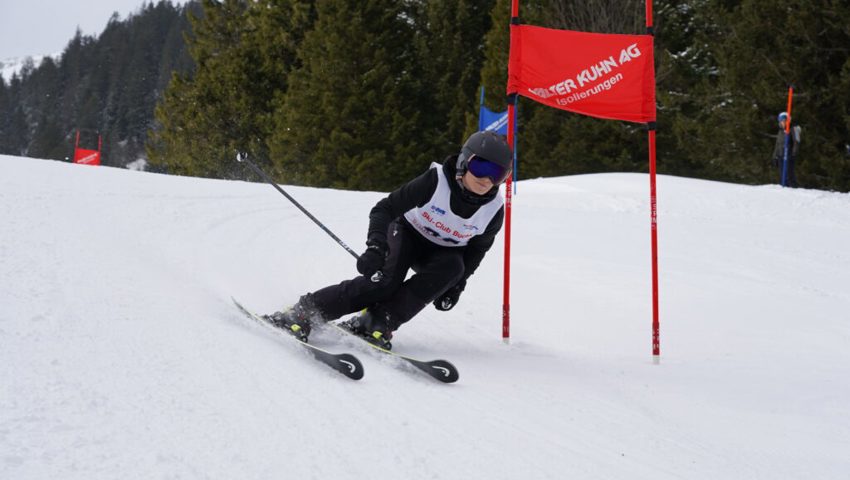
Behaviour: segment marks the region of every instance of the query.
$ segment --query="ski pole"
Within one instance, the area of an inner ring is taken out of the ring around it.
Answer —
[[[346,244],[299,203],[278,185],[254,163],[248,159],[247,153],[239,152],[236,157],[237,162],[245,163],[256,173],[268,183],[270,184],[283,195],[324,231],[350,254],[358,260],[360,256]]]

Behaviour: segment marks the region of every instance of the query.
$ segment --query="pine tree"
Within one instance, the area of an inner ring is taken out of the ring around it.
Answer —
[[[481,71],[481,82],[485,89],[485,106],[494,111],[500,111],[504,110],[506,103],[505,99],[508,70],[508,56],[510,41],[510,30],[511,0],[496,0],[491,10],[490,17],[490,30],[485,34],[483,47],[484,59]]]
[[[13,115],[14,107],[11,96],[11,89],[7,85],[4,78],[0,76],[0,154],[13,154],[12,147],[9,137]]]
[[[271,155],[275,163],[277,178],[292,183],[361,189],[389,189],[426,168],[431,159],[421,149],[416,138],[420,121],[419,106],[410,101],[417,95],[412,43],[413,28],[403,4],[388,0],[367,0],[356,2],[341,0],[319,0],[316,7],[317,17],[314,29],[307,33],[298,51],[301,67],[290,74],[289,88],[277,111],[275,131],[270,140]]]
[[[422,129],[427,132],[433,132],[428,137],[436,157],[457,151],[459,146],[467,136],[477,130],[477,121],[481,72],[484,61],[483,39],[491,26],[490,14],[494,1],[471,1],[433,0],[424,2],[420,19],[416,27],[417,63],[423,71],[420,78],[423,107],[427,115],[423,120]]]
[[[70,157],[73,149],[69,143],[70,135],[66,135],[63,131],[58,121],[50,115],[45,114],[39,120],[31,143],[27,153],[30,157],[48,159],[61,159]]]
[[[69,137],[68,132],[64,129],[61,121],[62,107],[62,98],[61,93],[63,80],[56,62],[50,57],[46,57],[38,68],[34,69],[25,81],[29,90],[28,97],[24,99],[25,109],[33,112],[34,121],[32,123],[34,131],[31,142],[27,150],[29,155],[39,158],[51,158],[60,159],[67,156],[67,152],[59,147]]]
[[[12,155],[24,155],[30,140],[30,134],[29,129],[20,99],[21,81],[17,75],[13,75],[8,85],[3,81],[3,99],[0,99],[0,153]]]
[[[716,106],[725,100],[718,89],[718,66],[708,41],[719,32],[718,20],[713,6],[714,0],[656,0],[655,5],[655,47],[658,117],[658,135],[661,140],[657,144],[659,172],[695,177],[710,176],[712,156],[708,153],[714,146],[700,140]]]
[[[159,125],[153,132],[147,149],[152,163],[173,173],[231,178],[245,175],[232,159],[237,151],[246,150],[262,160],[267,157],[266,142],[272,127],[270,119],[275,99],[286,91],[288,73],[294,63],[294,49],[300,41],[299,35],[312,23],[311,3],[296,0],[248,2],[241,0],[226,0],[222,2],[203,0],[203,16],[192,18],[193,31],[189,38],[190,52],[196,64],[195,73],[175,75],[168,87],[156,113]]]

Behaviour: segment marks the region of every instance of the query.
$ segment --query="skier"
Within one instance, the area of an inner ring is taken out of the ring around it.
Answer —
[[[306,341],[311,329],[311,322],[330,321],[355,312],[362,312],[339,325],[383,349],[390,349],[393,332],[432,302],[437,310],[447,311],[455,306],[469,279],[493,244],[504,218],[504,201],[498,189],[512,171],[512,153],[503,136],[490,131],[472,134],[464,144],[459,155],[449,156],[441,165],[434,163],[429,170],[405,184],[378,202],[371,210],[365,251],[357,261],[358,277],[303,295],[290,309],[265,316],[274,324]],[[410,268],[416,273],[406,280]]]
[[[779,129],[776,135],[775,147],[773,153],[773,166],[779,168],[780,184],[794,188],[798,186],[795,173],[795,163],[796,163],[802,128],[798,125],[791,126],[789,149],[787,160],[785,179],[785,184],[782,183],[783,175],[783,166],[785,150],[785,142],[786,138],[785,129],[785,123],[788,118],[787,112],[782,111],[777,118]]]

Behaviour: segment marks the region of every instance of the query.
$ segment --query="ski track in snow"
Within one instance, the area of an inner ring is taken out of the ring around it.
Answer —
[[[244,318],[229,301],[232,295],[255,312],[269,312],[294,302],[300,294],[354,275],[354,260],[268,185],[176,177],[0,155],[0,479],[66,478],[327,478],[504,479],[623,478],[636,479],[797,478],[846,479],[849,463],[850,293],[850,195],[734,185],[670,177],[659,177],[662,364],[650,363],[648,180],[640,174],[588,175],[521,182],[514,204],[512,344],[501,343],[501,237],[452,312],[444,315],[429,307],[396,335],[396,350],[425,359],[445,358],[459,367],[459,383],[440,385],[411,367],[329,332],[316,332],[315,342],[331,351],[355,353],[365,366],[366,378],[355,383],[309,358],[305,350]],[[355,250],[361,249],[370,207],[384,194],[287,187],[290,192]]]

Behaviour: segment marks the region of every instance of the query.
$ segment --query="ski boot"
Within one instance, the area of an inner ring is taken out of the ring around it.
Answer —
[[[273,325],[291,334],[303,342],[307,342],[311,329],[311,310],[305,307],[300,302],[282,312],[276,312],[270,315],[262,316]]]
[[[385,315],[376,314],[367,310],[348,320],[339,323],[340,327],[376,346],[383,349],[388,350],[392,349],[391,338],[392,340],[392,331]]]

